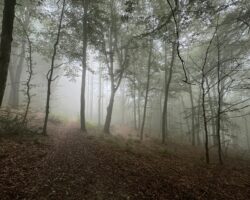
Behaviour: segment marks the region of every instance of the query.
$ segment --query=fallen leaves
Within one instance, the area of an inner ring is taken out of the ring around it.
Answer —
[[[214,165],[206,166],[196,161],[184,160],[179,156],[167,155],[154,155],[154,153],[143,153],[142,145],[139,152],[127,148],[129,147],[122,148],[118,145],[111,144],[100,137],[85,136],[80,133],[77,128],[72,125],[66,128],[62,127],[55,129],[48,140],[41,142],[30,140],[18,140],[5,138],[0,140],[0,186],[1,200],[26,199],[140,199],[250,199],[250,188],[249,190],[250,170],[246,167],[234,167],[226,166],[222,167]],[[140,145],[138,142],[133,145]],[[149,152],[148,148],[145,152]]]

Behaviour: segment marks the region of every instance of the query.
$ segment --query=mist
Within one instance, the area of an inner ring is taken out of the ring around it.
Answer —
[[[246,0],[228,1],[166,0],[122,0],[118,1],[112,0],[37,0],[0,0],[0,7],[0,152],[0,199],[246,199],[250,198],[249,188],[250,168],[250,126],[250,65],[249,52],[250,37],[249,33],[250,3]]]

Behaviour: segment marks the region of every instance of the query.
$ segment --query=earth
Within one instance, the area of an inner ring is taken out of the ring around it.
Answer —
[[[185,146],[175,146],[175,149],[182,149],[184,153],[173,151],[171,145],[162,146],[161,144],[156,144],[126,139],[116,136],[105,136],[101,134],[97,134],[95,130],[90,130],[87,134],[81,132],[76,124],[73,123],[66,125],[55,126],[49,129],[49,136],[45,137],[41,136],[33,137],[0,137],[0,200],[31,199],[53,199],[57,200],[68,199],[76,200],[93,199],[118,199],[132,199],[136,200],[145,199],[226,199],[241,199],[243,200],[250,199],[250,166],[248,161],[234,158],[223,165],[219,165],[215,163],[207,165],[196,151],[185,150]]]

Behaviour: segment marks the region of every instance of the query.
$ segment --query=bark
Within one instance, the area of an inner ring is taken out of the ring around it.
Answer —
[[[138,128],[140,131],[141,127],[141,101],[140,88],[138,88],[138,101],[137,105],[138,113]]]
[[[217,60],[217,80],[218,78],[217,84],[218,100],[217,117],[217,129],[216,134],[217,132],[218,151],[219,160],[220,164],[223,164],[222,156],[221,143],[221,112],[223,93],[221,87],[221,64],[220,60],[221,54],[220,49],[219,38],[217,35]]]
[[[110,128],[112,116],[113,108],[114,101],[115,95],[121,83],[123,77],[124,71],[129,65],[128,62],[128,51],[129,41],[125,47],[125,49],[121,48],[118,48],[118,36],[116,18],[114,11],[114,1],[112,0],[111,3],[111,23],[109,35],[109,52],[104,46],[104,52],[108,68],[111,86],[111,94],[108,107],[107,108],[107,113],[104,126],[103,132],[106,134],[110,134]],[[118,59],[119,71],[120,72],[115,72],[114,67],[114,54],[116,53]]]
[[[207,99],[205,99],[207,91],[205,87],[206,74],[205,67],[207,63],[209,52],[211,46],[215,36],[217,32],[217,26],[210,41],[205,53],[205,56],[204,61],[202,66],[201,81],[202,100],[201,104],[202,104],[203,122],[204,122],[205,140],[205,151],[206,163],[208,164],[210,161],[209,152],[208,139],[209,141],[208,134],[208,126],[207,117],[205,101]]]
[[[134,121],[134,129],[137,130],[137,112],[136,97],[136,84],[134,81],[133,95],[133,107]]]
[[[213,139],[214,145],[217,145],[218,141],[217,143],[216,131],[217,127],[216,129],[216,121],[214,117],[215,117],[215,113],[216,111],[214,110],[213,103],[213,99],[212,99],[210,91],[208,91],[208,100],[211,113],[212,130],[213,135]],[[206,79],[206,84],[209,89],[209,83],[207,77]],[[214,97],[215,99],[215,96]]]
[[[109,72],[111,93],[108,106],[107,108],[107,112],[104,127],[103,132],[106,134],[110,134],[110,127],[112,116],[113,108],[115,93],[116,92],[115,90],[114,63],[114,42],[113,42],[115,23],[114,19],[113,0],[111,2],[111,23],[109,31],[109,39],[108,43],[109,47],[109,51],[108,54],[106,49],[104,49],[104,50],[107,62],[107,64]]]
[[[122,120],[122,125],[126,124],[125,123],[125,106],[126,102],[125,95],[125,87],[123,83],[122,86],[122,90],[121,88],[122,93],[122,97],[121,104],[122,102],[121,107],[122,111],[121,109],[122,113],[121,111],[122,114],[122,117],[121,122]]]
[[[111,94],[109,102],[107,109],[107,113],[104,126],[104,130],[103,130],[105,134],[110,134],[110,127],[112,116],[113,108],[115,93],[116,92],[115,89],[114,71],[114,60],[113,56],[114,56],[113,48],[113,44],[112,40],[113,40],[112,36],[112,30],[109,31],[111,32],[110,34],[109,45],[110,52],[109,59],[110,63],[109,70],[109,74],[111,82]],[[112,29],[112,27],[110,28]]]
[[[111,91],[111,94],[109,102],[107,109],[107,113],[104,127],[104,133],[109,134],[110,134],[110,126],[112,118],[113,107],[114,103],[115,93],[114,91]]]
[[[150,82],[150,78],[151,64],[153,43],[153,41],[154,40],[150,39],[149,53],[148,64],[147,79],[146,92],[144,106],[142,122],[140,134],[140,140],[143,140],[144,136],[144,128],[146,116],[147,108],[148,98]]]
[[[102,70],[100,65],[99,78],[99,90],[98,105],[98,124],[100,127],[101,123],[101,117],[102,113],[101,112],[102,109],[101,108],[102,94]]]
[[[200,118],[201,104],[201,90],[199,90],[199,98],[198,103],[197,116],[197,120],[196,124],[197,122],[196,135],[196,140],[198,145],[202,144],[201,143],[200,136]]]
[[[93,97],[94,93],[93,95],[94,87],[94,75],[95,74],[91,73],[91,79],[90,84],[91,82],[90,87],[91,85],[90,90],[90,116],[91,122],[93,119],[93,101],[94,95]]]
[[[61,32],[63,18],[65,9],[66,1],[67,0],[63,0],[63,6],[62,8],[60,17],[59,22],[58,31],[56,37],[56,42],[54,43],[53,52],[50,69],[48,72],[47,77],[48,82],[47,91],[46,105],[45,110],[45,117],[43,129],[43,134],[46,135],[47,135],[47,126],[50,109],[50,102],[51,90],[51,86],[52,82],[58,77],[53,78],[53,75],[55,67],[55,60],[57,52],[57,48],[59,44]]]
[[[31,97],[32,97],[30,93],[31,87],[31,82],[33,74],[33,68],[32,51],[32,43],[30,39],[30,37],[27,31],[28,25],[27,21],[26,19],[24,23],[22,23],[22,20],[17,17],[16,18],[20,24],[22,26],[25,37],[25,40],[27,40],[22,43],[25,44],[26,44],[26,41],[28,42],[28,62],[27,60],[28,68],[27,70],[28,76],[26,83],[25,82],[26,88],[25,93],[27,97],[27,103],[25,109],[23,120],[23,123],[26,123],[27,116],[29,111],[31,101]],[[25,49],[23,49],[24,53],[25,51]],[[25,45],[22,47],[25,48]],[[25,56],[25,53],[24,54],[23,56]],[[28,18],[29,20],[29,15]],[[24,57],[23,58],[24,60]]]
[[[82,21],[83,25],[83,31],[82,40],[83,44],[82,51],[82,73],[81,92],[81,96],[80,103],[81,101],[80,116],[80,121],[81,131],[85,132],[87,131],[86,124],[86,115],[85,117],[86,112],[85,103],[86,105],[85,99],[86,81],[87,60],[87,55],[88,37],[88,32],[87,15],[89,3],[88,0],[81,0],[83,1],[84,13]]]
[[[168,131],[167,115],[168,111],[168,106],[169,90],[172,78],[173,70],[176,54],[176,44],[174,41],[172,44],[172,52],[170,68],[169,71],[169,75],[167,72],[167,62],[166,58],[167,54],[166,48],[167,48],[165,43],[165,87],[164,102],[162,116],[162,143],[165,143],[166,138]]]
[[[28,44],[28,50],[29,48],[28,53],[29,53],[28,62],[28,71],[27,69],[28,74],[28,78],[26,84],[26,90],[27,102],[25,110],[24,118],[23,119],[23,123],[25,123],[27,118],[27,114],[28,116],[31,100],[31,96],[30,92],[31,88],[31,82],[33,74],[33,69],[32,52],[32,44],[30,39],[29,36],[25,30],[26,33],[25,34],[27,38]]]
[[[206,92],[204,83],[205,77],[204,78],[204,73],[201,75],[203,76],[202,81],[202,104],[203,120],[204,124],[205,138],[205,149],[206,163],[209,163],[210,162],[209,153],[208,140],[209,140],[208,136],[208,132],[207,117],[206,111],[205,100],[205,96]]]
[[[161,115],[163,110],[163,102],[162,104],[163,96],[163,91],[160,91],[159,100],[159,115]],[[161,128],[162,122],[162,118],[161,116],[159,123],[159,138],[161,138]]]
[[[8,73],[8,69],[10,60],[11,52],[11,44],[13,39],[12,37],[13,31],[13,27],[15,14],[15,10],[16,0],[4,0],[4,8],[3,12],[2,29],[1,37],[0,50],[0,108],[2,105],[3,99],[6,86],[6,84]]]

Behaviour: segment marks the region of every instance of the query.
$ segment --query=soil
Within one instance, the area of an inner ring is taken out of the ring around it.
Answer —
[[[66,126],[57,126],[50,129],[48,137],[37,137],[33,138],[25,137],[1,137],[0,142],[0,200],[29,199],[56,199],[60,200],[65,199],[79,200],[90,199],[133,199],[137,200],[144,199],[225,199],[241,199],[243,200],[250,199],[250,167],[249,162],[243,161],[233,160],[222,166],[215,164],[206,165],[203,160],[196,157],[189,157],[184,154],[176,154],[167,149],[155,151],[156,148],[139,142],[112,138],[93,134],[97,131],[91,131],[87,134],[80,132],[78,128],[75,124],[70,124]]]

